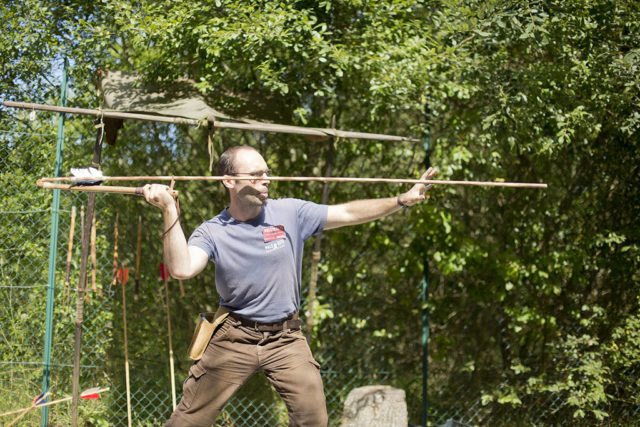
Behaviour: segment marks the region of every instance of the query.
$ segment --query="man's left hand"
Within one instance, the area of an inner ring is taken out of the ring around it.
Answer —
[[[415,184],[408,192],[398,195],[398,203],[407,206],[412,206],[420,202],[424,201],[426,197],[426,193],[432,186],[432,184],[427,185],[423,184]],[[434,178],[437,173],[437,169],[431,167],[421,176],[420,180],[430,180]]]

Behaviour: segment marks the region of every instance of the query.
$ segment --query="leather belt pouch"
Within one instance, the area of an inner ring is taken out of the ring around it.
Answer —
[[[228,310],[224,309],[223,307],[219,307],[215,313],[210,312],[200,313],[191,343],[188,350],[188,357],[193,360],[199,360],[202,356],[208,344],[216,329],[222,324],[229,314]]]

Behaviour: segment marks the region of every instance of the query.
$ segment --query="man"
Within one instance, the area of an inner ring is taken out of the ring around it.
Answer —
[[[199,274],[211,260],[216,263],[216,284],[221,306],[231,313],[213,335],[201,359],[194,363],[184,384],[182,399],[166,425],[175,426],[211,426],[228,400],[253,373],[262,370],[286,403],[291,426],[326,426],[328,421],[324,393],[319,368],[300,329],[299,317],[302,255],[304,242],[311,236],[325,230],[372,221],[424,200],[427,187],[419,183],[396,197],[356,201],[328,206],[295,199],[268,199],[270,169],[258,151],[248,146],[232,147],[221,155],[218,166],[220,175],[250,177],[248,180],[222,180],[229,193],[229,206],[217,216],[201,225],[187,241],[179,224],[177,208],[165,185],[146,185],[143,190],[146,200],[163,210],[165,233],[163,239],[165,261],[174,278],[187,279]],[[430,167],[420,179],[431,179],[438,172]]]

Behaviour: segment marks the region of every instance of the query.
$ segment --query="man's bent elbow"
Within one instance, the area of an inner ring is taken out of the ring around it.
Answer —
[[[170,269],[170,273],[173,278],[179,280],[184,280],[189,279],[193,277],[199,273],[197,272],[187,270],[189,269],[179,268],[173,268],[175,269]]]

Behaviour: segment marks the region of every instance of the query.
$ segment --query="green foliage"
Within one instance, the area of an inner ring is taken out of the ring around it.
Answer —
[[[325,381],[333,414],[340,414],[344,387],[356,378],[374,382],[392,372],[394,384],[407,390],[411,420],[416,423],[420,414],[421,314],[428,308],[431,328],[429,367],[431,418],[470,412],[464,420],[481,424],[632,422],[638,401],[639,208],[640,10],[637,2],[604,0],[510,2],[463,0],[432,2],[397,0],[309,2],[159,1],[57,2],[32,0],[0,6],[2,71],[1,98],[56,102],[55,84],[62,57],[71,59],[71,105],[96,107],[93,72],[99,68],[140,72],[151,81],[190,77],[212,104],[241,115],[261,114],[262,119],[327,128],[335,116],[338,128],[414,136],[430,131],[431,161],[444,179],[548,182],[546,191],[435,186],[425,204],[376,223],[327,232],[323,240],[312,347],[331,381]],[[137,217],[144,221],[141,299],[134,303],[128,290],[130,360],[137,377],[158,377],[158,390],[168,390],[166,346],[162,285],[158,280],[160,214],[140,200],[105,196],[100,213],[100,246],[105,265],[101,283],[109,283],[114,213],[121,215],[120,261],[134,267]],[[115,147],[104,147],[103,170],[110,175],[207,174],[209,165],[205,130],[127,122]],[[338,140],[332,174],[338,176],[418,176],[425,166],[422,144]],[[213,139],[216,154],[235,143],[257,146],[278,175],[321,175],[327,167],[327,145],[292,136],[219,130]],[[189,361],[184,357],[196,313],[216,307],[213,268],[183,284],[187,295],[181,298],[177,282],[171,281],[173,336],[178,372],[186,372]],[[118,384],[123,378],[121,302],[118,291],[95,304],[93,328],[107,328],[106,340],[90,344],[92,353],[105,358],[105,375]],[[2,185],[46,174],[52,146],[23,150],[15,137],[3,140]],[[219,185],[180,183],[183,227],[187,233],[225,207],[226,195]],[[64,168],[87,165],[94,131],[88,119],[69,120]],[[22,270],[38,281],[45,273],[27,260],[46,256],[46,237],[24,243],[19,263],[0,253],[3,284]],[[380,185],[331,185],[329,203],[397,194],[399,187]],[[49,202],[42,194],[18,189],[3,201],[6,210],[47,209]],[[273,194],[321,201],[322,186],[313,183],[272,183]],[[35,132],[24,116],[3,111],[2,130]],[[14,242],[41,225],[26,220],[3,230],[3,241]],[[15,314],[6,314],[13,343],[33,343]],[[254,401],[277,402],[272,389],[250,386]],[[69,311],[56,332],[60,346],[69,346]],[[420,286],[426,258],[429,269],[429,300],[421,304]],[[309,280],[310,250],[305,256],[303,293]],[[29,307],[39,311],[45,302],[31,297]],[[63,199],[64,210],[76,202]]]

